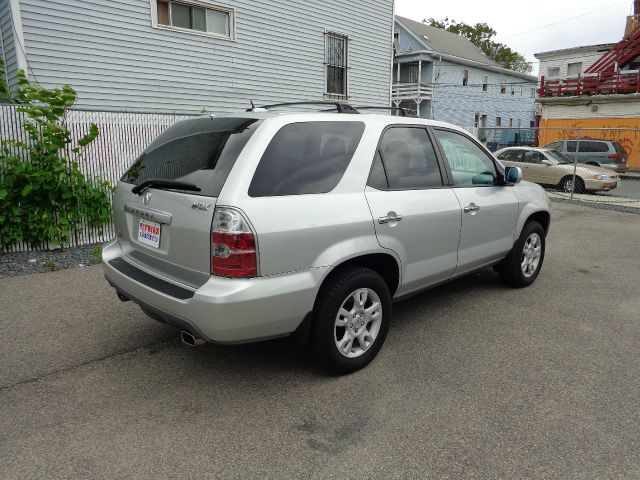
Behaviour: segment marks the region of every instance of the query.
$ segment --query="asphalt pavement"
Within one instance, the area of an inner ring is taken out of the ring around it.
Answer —
[[[544,266],[534,286],[518,290],[505,287],[489,269],[398,303],[387,341],[376,360],[364,370],[348,376],[331,377],[318,368],[307,353],[285,340],[234,347],[207,346],[193,350],[180,344],[175,331],[144,316],[134,304],[119,302],[96,267],[0,279],[0,327],[4,333],[0,354],[0,477],[5,480],[23,478],[237,478],[242,479],[343,478],[586,478],[640,478],[640,259],[640,220],[634,215],[556,203]]]

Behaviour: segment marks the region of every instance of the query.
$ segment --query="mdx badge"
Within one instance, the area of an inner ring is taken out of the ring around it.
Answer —
[[[211,206],[211,204],[200,202],[193,202],[191,206],[192,209],[199,209],[205,211],[207,211]]]

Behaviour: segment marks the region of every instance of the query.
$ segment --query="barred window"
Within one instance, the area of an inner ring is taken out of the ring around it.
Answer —
[[[348,59],[348,37],[337,33],[329,32],[325,32],[325,55],[326,77],[326,96],[330,99],[347,99],[347,81]]]

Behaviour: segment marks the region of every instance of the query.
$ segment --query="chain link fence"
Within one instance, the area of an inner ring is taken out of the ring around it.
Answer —
[[[77,161],[82,172],[89,178],[101,178],[115,186],[126,169],[149,143],[169,126],[180,120],[191,117],[187,115],[178,115],[171,113],[155,113],[96,111],[77,109],[71,109],[66,112],[64,123],[71,133],[74,143],[88,132],[92,123],[97,123],[100,133],[96,140],[79,154],[64,152],[70,161]],[[19,105],[0,105],[0,139],[30,142],[23,126],[26,116],[18,111]],[[115,235],[112,225],[107,225],[101,229],[92,229],[85,223],[80,230],[74,232],[70,242],[63,247],[71,247],[106,241]],[[46,249],[47,245],[31,247],[24,243],[4,247],[4,252],[13,252]],[[0,165],[0,176],[2,173],[2,165]]]
[[[491,128],[475,127],[465,128],[496,154],[503,163],[520,167],[523,172],[523,178],[547,187],[554,196],[588,202],[625,205],[640,208],[640,130],[631,128],[594,128],[574,126],[570,127],[546,127],[524,128],[495,127]],[[517,147],[546,147],[551,152],[530,152]],[[621,194],[622,186],[628,182],[639,181],[634,187],[625,189],[629,197]]]

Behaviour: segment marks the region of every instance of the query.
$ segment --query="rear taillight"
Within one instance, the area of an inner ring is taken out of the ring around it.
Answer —
[[[249,223],[239,211],[226,207],[215,207],[211,233],[211,274],[219,276],[239,278],[257,277],[257,251],[255,235]]]
[[[623,158],[622,154],[617,153],[615,154],[611,154],[607,157],[610,159],[613,159],[618,160],[623,159]]]

